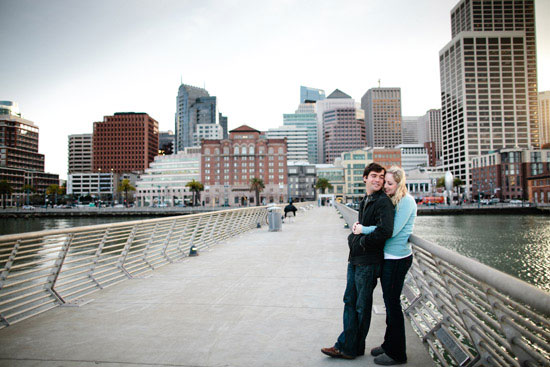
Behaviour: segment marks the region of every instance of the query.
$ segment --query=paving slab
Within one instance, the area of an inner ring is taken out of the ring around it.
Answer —
[[[198,256],[159,268],[146,277],[128,280],[88,296],[92,301],[80,307],[59,307],[0,330],[0,366],[28,367],[33,366],[67,366],[72,367],[109,366],[375,366],[368,350],[382,343],[385,326],[385,314],[374,313],[367,343],[367,354],[352,361],[332,359],[320,353],[320,348],[333,345],[342,328],[343,296],[346,281],[347,251],[346,238],[349,232],[334,208],[320,207],[305,212],[301,211],[293,223],[284,223],[281,232],[269,232],[266,226],[245,233],[212,247]],[[431,366],[433,362],[419,339],[407,323],[409,366]],[[382,290],[377,286],[374,303],[376,310],[383,310]]]

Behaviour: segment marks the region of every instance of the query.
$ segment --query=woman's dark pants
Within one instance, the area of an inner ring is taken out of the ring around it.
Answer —
[[[406,274],[412,264],[413,255],[402,259],[393,260],[391,259],[385,259],[382,267],[381,280],[383,295],[386,311],[386,330],[384,340],[382,347],[386,355],[399,362],[407,361],[404,318],[400,302],[400,298]]]

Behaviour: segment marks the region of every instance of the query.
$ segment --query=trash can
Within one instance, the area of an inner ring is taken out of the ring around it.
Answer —
[[[268,207],[268,217],[269,231],[281,231],[282,227],[282,216],[280,212],[278,207],[274,206],[270,207]]]

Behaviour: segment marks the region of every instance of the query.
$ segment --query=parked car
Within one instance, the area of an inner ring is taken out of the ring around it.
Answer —
[[[27,210],[34,210],[35,208],[34,206],[30,205],[23,205],[22,209]]]
[[[510,200],[509,204],[510,203],[512,205],[521,205],[523,202],[521,200],[513,199],[515,200]]]
[[[489,205],[492,203],[488,200],[490,199],[481,199],[480,202],[482,205]]]

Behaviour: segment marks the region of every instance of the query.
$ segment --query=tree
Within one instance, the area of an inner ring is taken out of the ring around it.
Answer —
[[[438,188],[445,187],[445,178],[443,177],[441,177],[437,179],[436,186]]]
[[[59,195],[63,194],[63,188],[56,184],[52,184],[47,187],[46,192],[47,195],[54,195],[55,201],[56,205],[57,203],[57,197],[58,193]],[[52,204],[53,206],[53,202],[52,200]]]
[[[256,204],[258,207],[260,204],[260,193],[265,187],[265,185],[262,179],[258,178],[255,177],[250,180],[250,191],[254,191],[255,192]]]
[[[333,187],[330,183],[326,178],[324,178],[322,177],[318,179],[315,185],[315,188],[321,190],[321,193],[324,194],[326,189],[332,189]]]
[[[134,186],[133,187],[128,179],[123,179],[119,184],[117,190],[120,194],[120,192],[124,192],[125,194],[125,202],[128,203],[128,192],[130,191],[134,191],[136,190]]]
[[[464,183],[460,178],[456,177],[455,177],[453,181],[453,187],[457,187],[465,185],[464,184]]]
[[[32,185],[26,184],[22,187],[22,189],[21,191],[26,193],[26,204],[29,205],[29,194],[36,191],[34,187]]]
[[[6,207],[6,196],[12,193],[13,192],[13,188],[11,186],[7,181],[8,180],[1,180],[0,183],[0,193],[2,196],[2,203],[4,210]]]
[[[186,185],[193,194],[193,206],[197,205],[197,203],[199,196],[200,192],[204,190],[204,188],[203,184],[193,179],[193,180],[187,183]]]

